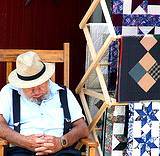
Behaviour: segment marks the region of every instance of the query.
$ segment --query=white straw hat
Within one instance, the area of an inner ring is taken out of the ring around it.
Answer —
[[[16,69],[11,72],[8,77],[9,83],[16,87],[21,88],[29,88],[37,86],[49,80],[55,71],[55,64],[53,63],[43,63],[37,53],[30,51],[29,51],[18,56],[16,62]]]

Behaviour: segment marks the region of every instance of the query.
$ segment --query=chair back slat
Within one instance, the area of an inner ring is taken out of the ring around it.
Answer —
[[[5,62],[6,64],[6,81],[7,83],[7,78],[9,74],[13,69],[13,62],[14,64],[18,55],[28,51],[33,51],[37,53],[41,57],[44,62],[53,63],[63,63],[63,70],[64,70],[62,74],[63,74],[63,85],[69,87],[69,53],[69,43],[64,43],[63,45],[63,49],[59,50],[43,50],[25,49],[0,49],[0,62]],[[57,80],[56,79],[56,75],[54,74],[51,79],[53,81]]]

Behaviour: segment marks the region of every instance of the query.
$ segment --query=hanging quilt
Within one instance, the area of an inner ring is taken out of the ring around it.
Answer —
[[[148,102],[150,101],[146,102],[130,103],[129,104],[129,118],[128,135],[127,152],[126,156],[159,156],[160,152],[159,148],[160,146],[160,137],[159,133],[160,129],[159,127],[160,123],[160,102]]]
[[[116,26],[118,34],[125,35],[129,35],[148,34],[160,34],[160,1],[156,0],[112,0],[112,19],[114,26]]]
[[[156,0],[111,0],[112,7],[111,14],[113,24],[117,35],[130,36],[140,35],[151,34],[160,34],[160,1]],[[118,55],[117,42],[115,42],[110,46],[109,51],[109,59],[108,61],[110,64],[108,71],[109,72],[108,79],[109,84],[108,85],[108,89],[110,90],[114,90],[116,85],[115,83],[117,67],[117,61]]]
[[[156,36],[150,35],[148,36],[136,37],[130,36],[132,37],[123,37],[122,39],[119,64],[118,83],[118,97],[117,101],[122,102],[132,101],[153,100],[159,100],[160,98],[159,94],[160,90],[160,56],[159,58],[160,52],[160,36],[158,35]]]
[[[112,141],[112,148],[111,155],[114,156],[121,156],[126,155],[127,143],[127,136],[128,132],[127,134],[128,124],[128,107],[122,106],[115,106],[115,108],[113,114],[113,120],[112,118],[113,124]]]
[[[160,1],[156,0],[111,0],[111,5],[112,3],[111,9],[111,13],[113,25],[115,26],[115,30],[117,35],[131,35],[136,36],[134,35],[154,34],[160,34]],[[108,89],[114,91],[116,83],[115,83],[117,72],[116,74],[117,68],[117,60],[119,51],[117,47],[118,47],[118,43],[112,43],[114,44],[110,46],[109,53],[109,59],[108,61],[110,64],[108,71]],[[107,136],[106,135],[106,139],[108,142],[106,145],[106,152],[105,156],[108,156],[109,151],[110,153],[109,147],[112,143],[112,139]],[[110,122],[110,127],[113,127],[114,120],[111,124]],[[119,152],[120,153],[116,155],[118,156],[122,156],[122,152]],[[120,148],[119,151],[121,151]]]

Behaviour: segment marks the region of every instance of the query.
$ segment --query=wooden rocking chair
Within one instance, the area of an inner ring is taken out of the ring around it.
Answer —
[[[63,85],[69,87],[69,43],[64,43],[63,45],[63,49],[61,50],[31,50],[33,51],[39,54],[39,55],[42,59],[44,62],[57,63],[63,63]],[[16,58],[18,55],[27,51],[30,51],[27,49],[0,49],[0,62],[6,63],[6,80],[9,74],[12,70],[13,63],[16,61]],[[96,142],[90,141],[92,140],[88,138],[86,139],[81,139],[80,141],[81,143],[86,145],[87,152],[84,152],[89,156],[95,156],[95,148],[98,146]],[[0,156],[4,156],[4,146],[7,145],[7,141],[0,139]],[[51,80],[55,81],[55,74],[54,74],[51,79]],[[7,79],[6,82],[7,84]]]

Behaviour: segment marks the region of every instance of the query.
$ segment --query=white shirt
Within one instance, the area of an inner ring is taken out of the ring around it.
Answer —
[[[13,128],[13,118],[12,97],[12,89],[14,89],[18,91],[21,96],[20,95],[21,110],[20,125],[21,123],[20,132],[20,133],[24,135],[39,134],[46,134],[55,136],[59,137],[63,135],[64,121],[63,108],[61,108],[61,105],[59,95],[59,90],[63,88],[54,83],[50,81],[49,82],[49,86],[51,91],[50,95],[48,99],[42,101],[41,105],[31,102],[25,98],[22,94],[20,89],[14,87],[10,84],[5,85],[2,89],[0,93],[0,114],[2,114],[5,119],[10,127]],[[78,102],[71,91],[68,88],[67,91],[68,105],[71,117],[71,122],[75,122],[74,121],[83,117],[82,110]]]

